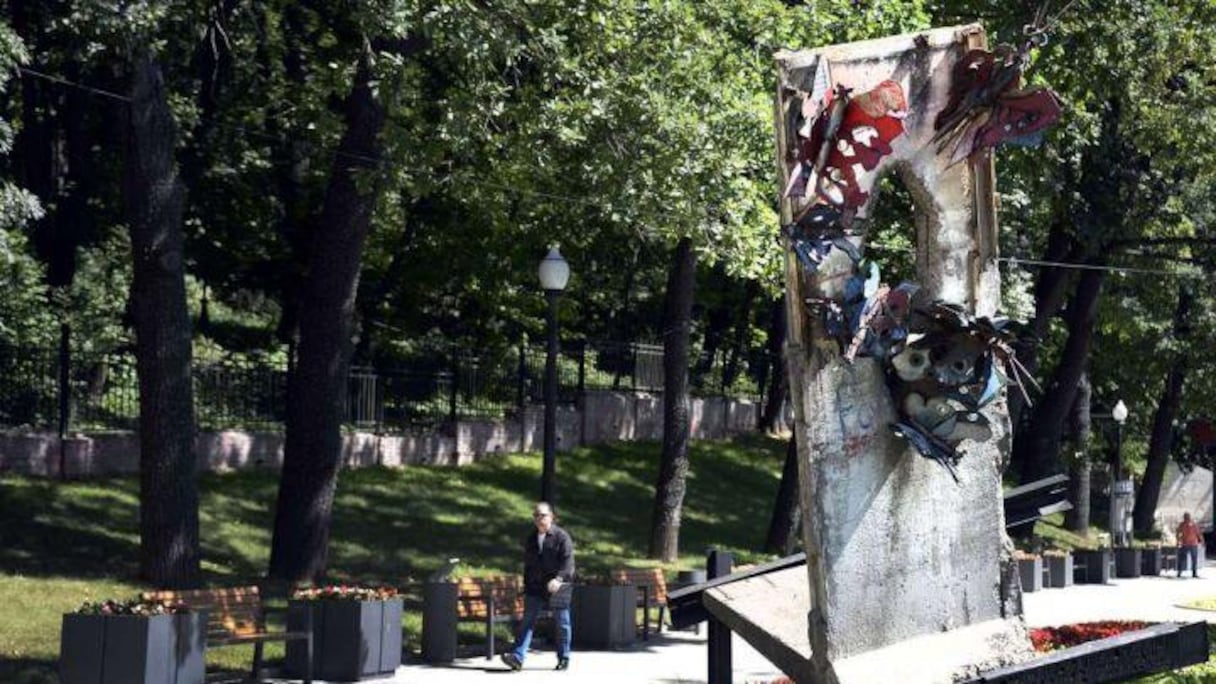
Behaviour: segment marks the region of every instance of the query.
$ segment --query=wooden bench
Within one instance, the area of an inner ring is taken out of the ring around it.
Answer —
[[[611,576],[614,581],[623,584],[630,584],[638,587],[640,593],[637,605],[643,609],[643,640],[649,639],[650,608],[657,607],[659,611],[655,629],[656,633],[661,632],[667,605],[667,591],[665,578],[661,568],[619,568],[612,571]]]
[[[457,580],[457,621],[476,621],[484,624],[486,633],[486,659],[493,658],[495,650],[494,625],[501,623],[513,624],[522,620],[524,609],[524,591],[521,577],[508,575],[489,577],[462,577]]]
[[[206,642],[207,648],[234,645],[254,644],[254,658],[251,673],[252,681],[259,681],[263,654],[263,643],[275,641],[306,641],[305,684],[311,684],[312,652],[313,647],[311,624],[307,630],[296,632],[267,630],[265,618],[267,610],[257,586],[190,590],[168,590],[143,592],[142,599],[149,601],[183,602],[193,610],[208,611]]]

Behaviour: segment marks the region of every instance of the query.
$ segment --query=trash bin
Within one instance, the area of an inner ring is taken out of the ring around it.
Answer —
[[[707,581],[707,574],[705,570],[679,570],[677,576],[677,584],[681,587],[689,586],[695,584],[700,584]]]
[[[425,582],[423,589],[422,656],[425,661],[435,663],[451,662],[455,659],[457,648],[457,584],[450,582]]]
[[[677,572],[677,578],[675,582],[671,583],[668,587],[669,592],[691,586],[707,582],[707,574],[706,570],[681,570]],[[700,634],[700,623],[688,627],[685,631],[690,631],[698,635]]]

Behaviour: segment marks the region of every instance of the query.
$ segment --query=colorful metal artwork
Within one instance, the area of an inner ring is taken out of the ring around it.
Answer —
[[[1007,318],[974,316],[962,305],[940,301],[922,301],[920,286],[906,282],[894,287],[881,283],[878,264],[854,257],[854,268],[839,299],[810,300],[813,314],[821,318],[826,335],[836,340],[846,361],[865,356],[882,361],[899,418],[889,427],[925,457],[940,463],[957,480],[955,466],[961,457],[960,445],[966,440],[984,441],[991,437],[989,423],[980,411],[1000,396],[1001,389],[1011,382],[1025,394],[1025,386],[1036,385],[1014,354],[1013,345],[1022,329]]]
[[[797,160],[786,189],[786,196],[803,199],[813,198],[812,204],[825,203],[840,210],[847,225],[850,217],[869,197],[859,183],[857,167],[866,172],[875,170],[881,160],[892,152],[891,142],[904,132],[902,120],[907,116],[907,103],[901,86],[895,81],[887,80],[857,97],[851,97],[851,89],[838,85],[824,95],[822,103],[814,102],[814,93],[804,101],[800,116],[811,124],[797,126],[799,138]]]
[[[970,50],[954,65],[949,101],[935,119],[935,134],[931,142],[937,145],[938,154],[949,153],[947,167],[969,158],[976,159],[989,150],[1005,143],[1032,146],[1040,144],[1044,131],[1060,119],[1062,108],[1058,96],[1048,88],[1020,89],[1024,71],[1029,62],[1029,49],[1046,41],[1044,30],[1033,26],[1027,27],[1028,39],[1021,48],[1001,44],[991,51],[979,49]]]
[[[909,282],[893,287],[881,282],[877,263],[863,259],[851,230],[858,212],[869,199],[867,173],[874,172],[893,149],[892,142],[902,135],[909,105],[899,82],[886,80],[858,96],[842,84],[831,86],[830,63],[821,57],[815,65],[808,94],[804,92],[793,122],[795,159],[783,194],[801,207],[783,231],[805,275],[817,273],[834,249],[845,252],[854,265],[842,288],[831,288],[833,294],[807,300],[810,313],[821,321],[824,334],[838,342],[845,361],[867,356],[882,362],[899,418],[889,428],[924,456],[940,463],[957,480],[956,466],[965,440],[988,441],[993,433],[981,410],[999,397],[1002,388],[1011,383],[1030,401],[1025,388],[1037,385],[1014,355],[1013,344],[1021,327],[1002,317],[978,317],[961,305],[940,301],[923,301],[921,288]],[[1048,88],[1020,88],[1031,48],[1046,42],[1045,9],[1027,26],[1024,46],[968,51],[954,64],[948,102],[935,118],[932,144],[944,170],[966,159],[975,161],[1000,144],[1037,144],[1045,129],[1061,118],[1060,100]],[[836,263],[826,280],[834,280],[848,263]]]

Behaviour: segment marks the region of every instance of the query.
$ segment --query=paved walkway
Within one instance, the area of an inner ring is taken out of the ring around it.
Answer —
[[[630,650],[613,652],[574,652],[568,672],[552,671],[556,659],[552,652],[533,652],[520,672],[512,673],[499,661],[479,657],[462,659],[441,668],[420,664],[403,665],[392,679],[378,680],[384,684],[495,682],[499,684],[538,684],[542,682],[688,684],[707,682],[705,629],[699,635],[688,632],[665,632],[645,642],[639,641]],[[1211,560],[1198,578],[1166,576],[1113,580],[1109,585],[1079,585],[1062,589],[1049,589],[1024,595],[1026,620],[1031,628],[1105,619],[1136,619],[1150,621],[1216,621],[1216,613],[1177,607],[1179,603],[1200,598],[1216,597],[1216,565]],[[737,684],[766,684],[782,676],[779,670],[736,635],[733,639],[733,681]]]
[[[1179,604],[1197,599],[1216,597],[1216,565],[1209,561],[1197,580],[1187,574],[1181,579],[1171,573],[1135,579],[1115,579],[1105,585],[1078,585],[1063,589],[1049,589],[1024,595],[1024,608],[1027,624],[1032,627],[1051,626],[1080,622],[1110,619],[1156,621],[1200,621],[1216,622],[1216,612],[1180,608]]]

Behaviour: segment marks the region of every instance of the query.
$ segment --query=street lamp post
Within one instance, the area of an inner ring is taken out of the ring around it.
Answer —
[[[541,489],[541,500],[555,504],[555,470],[557,379],[558,329],[557,310],[558,298],[568,282],[570,271],[568,263],[561,255],[557,246],[552,246],[549,252],[541,262],[538,271],[540,282],[547,300],[547,329],[548,337],[546,359],[544,397],[545,406],[543,444],[543,467]]]
[[[1120,398],[1112,410],[1111,415],[1116,424],[1116,444],[1111,466],[1111,485],[1109,522],[1112,536],[1112,543],[1118,546],[1126,546],[1128,542],[1125,526],[1126,510],[1131,491],[1124,491],[1130,482],[1124,484],[1122,458],[1123,426],[1129,415],[1129,410]]]

